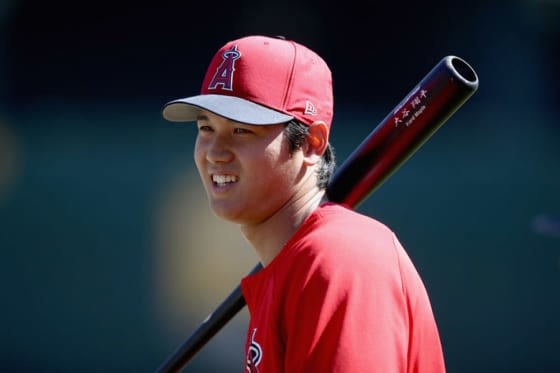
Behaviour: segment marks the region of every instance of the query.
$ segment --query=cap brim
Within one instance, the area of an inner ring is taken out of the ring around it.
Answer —
[[[163,112],[163,117],[167,120],[174,122],[181,122],[196,121],[200,110],[203,109],[234,121],[246,124],[255,125],[271,125],[289,122],[294,117],[263,106],[247,100],[237,97],[221,95],[205,94],[171,101],[164,105]]]

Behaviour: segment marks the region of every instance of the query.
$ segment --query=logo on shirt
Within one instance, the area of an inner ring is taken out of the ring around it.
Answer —
[[[254,328],[251,337],[251,339],[247,354],[246,367],[246,372],[251,373],[258,373],[259,371],[258,366],[262,359],[262,349],[259,343],[255,341],[255,336],[258,328]]]
[[[235,69],[235,61],[241,57],[241,53],[237,49],[237,45],[233,45],[231,49],[224,51],[222,55],[223,61],[217,69],[211,81],[208,86],[208,89],[218,89],[218,85],[224,90],[233,91],[233,77]]]

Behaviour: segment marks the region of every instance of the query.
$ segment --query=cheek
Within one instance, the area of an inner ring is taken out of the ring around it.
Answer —
[[[262,153],[255,158],[259,166],[254,168],[256,169],[258,174],[257,183],[269,190],[269,188],[273,188],[278,192],[288,192],[289,187],[296,183],[300,168],[297,155],[290,156],[288,149],[280,145],[272,151]]]
[[[196,167],[198,171],[202,178],[203,167],[206,159],[204,148],[204,147],[200,145],[198,141],[195,144],[193,153],[193,157],[195,164]]]
[[[196,164],[198,166],[204,158],[203,153],[202,147],[199,141],[197,139],[194,146],[193,157]]]

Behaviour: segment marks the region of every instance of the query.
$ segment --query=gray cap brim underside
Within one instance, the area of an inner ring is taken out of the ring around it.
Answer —
[[[196,121],[198,117],[200,108],[237,122],[253,125],[271,125],[289,122],[294,117],[263,106],[241,98],[231,96],[206,94],[171,101],[165,104],[163,111],[163,117],[167,120],[174,122],[183,122]]]

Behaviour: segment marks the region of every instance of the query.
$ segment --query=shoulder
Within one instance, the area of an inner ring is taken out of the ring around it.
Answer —
[[[365,274],[369,277],[373,270],[379,275],[398,267],[398,251],[402,249],[398,243],[394,232],[384,224],[377,220],[338,204],[327,204],[314,212],[298,237],[288,249],[291,253],[293,267],[291,272],[305,273],[309,271],[330,275],[340,272],[349,275]]]
[[[395,234],[390,228],[380,221],[356,211],[350,209],[342,205],[332,203],[323,206],[316,211],[313,215],[314,221],[310,224],[308,236],[312,243],[317,243],[316,249],[323,250],[330,247],[334,249],[356,250],[360,251],[365,250],[369,251],[389,247],[394,247],[394,242]]]

